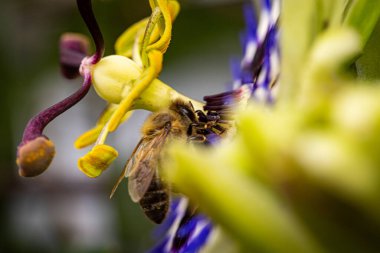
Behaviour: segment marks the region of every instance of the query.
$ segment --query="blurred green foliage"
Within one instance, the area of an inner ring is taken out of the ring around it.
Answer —
[[[246,110],[237,111],[236,137],[221,142],[214,149],[196,148],[175,144],[169,150],[170,160],[165,168],[170,180],[196,203],[246,252],[378,252],[380,236],[380,162],[378,157],[380,121],[380,87],[377,78],[380,71],[378,63],[379,55],[378,30],[379,8],[373,7],[374,1],[317,1],[283,0],[283,10],[281,18],[281,34],[282,64],[280,82],[281,91],[274,106],[268,107],[251,102]]]

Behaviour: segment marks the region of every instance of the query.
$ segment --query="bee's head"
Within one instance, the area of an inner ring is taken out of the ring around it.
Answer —
[[[196,115],[192,104],[190,101],[186,102],[180,99],[176,99],[170,107],[170,109],[180,115],[180,117],[191,122],[195,122],[196,120]]]

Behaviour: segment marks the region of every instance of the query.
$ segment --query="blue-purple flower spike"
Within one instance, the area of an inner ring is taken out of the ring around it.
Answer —
[[[181,198],[173,201],[171,209],[168,216],[163,224],[157,229],[156,234],[161,235],[166,230],[167,232],[164,236],[163,240],[150,251],[150,253],[194,253],[199,251],[199,249],[203,247],[209,238],[212,231],[212,224],[208,218],[198,212],[190,206],[186,198]]]
[[[249,21],[256,18],[252,6],[248,5],[244,6],[245,19],[248,26],[245,33],[243,37],[243,58],[240,64],[241,68],[241,77],[233,83],[238,84],[235,88],[242,85],[248,85],[251,90],[253,98],[264,102],[273,102],[273,93],[272,89],[278,80],[279,72],[279,55],[278,32],[278,23],[280,8],[280,0],[274,0],[271,2],[268,0],[262,0],[261,3],[262,8],[260,14],[259,22],[257,23],[257,27],[248,27],[256,22]]]
[[[86,61],[86,66],[77,66],[85,69],[80,71],[84,77],[83,83],[80,89],[70,96],[58,103],[41,112],[30,120],[25,128],[22,140],[18,147],[17,154],[17,162],[19,169],[20,176],[31,177],[36,176],[44,172],[50,164],[55,154],[55,150],[54,143],[46,137],[43,133],[44,128],[53,120],[58,116],[79,102],[88,92],[91,86],[91,76],[87,65],[94,64],[100,60],[104,51],[104,43],[102,35],[93,13],[90,0],[77,0],[77,4],[81,14],[92,36],[96,46],[96,53]],[[61,51],[61,63],[73,66],[79,62],[78,56],[83,55],[82,63],[86,59],[85,54],[87,49],[84,41],[76,37],[72,40],[61,42],[61,46],[65,47]],[[66,74],[73,78],[73,71],[66,68]]]
[[[247,3],[244,7],[245,20],[247,28],[242,39],[243,47],[243,56],[240,61],[234,60],[232,66],[233,79],[232,90],[217,94],[203,97],[206,103],[204,109],[206,112],[206,116],[215,113],[224,124],[233,119],[232,108],[245,102],[250,97],[257,100],[263,100],[267,103],[273,103],[273,94],[272,89],[277,81],[279,73],[279,67],[278,24],[280,4],[279,0],[262,0],[259,15],[259,19],[257,19],[252,5]],[[182,198],[178,201],[174,201],[171,209],[165,222],[161,225],[160,230],[168,230],[162,241],[150,253],[195,253],[200,251],[210,239],[213,230],[213,226],[210,220],[203,215],[193,210],[186,198]],[[211,131],[206,133],[207,143],[212,145],[217,142],[221,137]]]

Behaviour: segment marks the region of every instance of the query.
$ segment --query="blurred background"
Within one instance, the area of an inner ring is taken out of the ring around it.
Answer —
[[[57,154],[50,167],[44,174],[35,178],[22,178],[18,176],[15,160],[16,148],[21,139],[24,126],[33,115],[73,93],[81,85],[81,80],[68,81],[61,77],[58,64],[58,41],[63,32],[73,32],[88,33],[78,13],[75,0],[1,0],[0,5],[0,84],[2,97],[0,101],[1,124],[0,159],[0,252],[144,252],[154,244],[152,233],[154,226],[144,216],[139,206],[130,201],[125,182],[111,201],[108,197],[111,189],[139,138],[139,129],[148,113],[141,111],[136,112],[131,120],[110,136],[108,143],[116,147],[120,154],[113,166],[97,179],[88,178],[76,168],[77,159],[85,154],[87,150],[76,150],[72,144],[79,135],[94,125],[105,104],[92,90],[87,97],[76,106],[53,121],[46,129],[46,135],[55,142]],[[241,1],[225,0],[183,0],[181,13],[175,22],[172,41],[164,61],[164,71],[159,78],[179,91],[199,100],[204,96],[225,90],[230,81],[229,60],[240,55],[239,34],[244,28]],[[113,44],[125,28],[150,14],[148,1],[126,0],[93,0],[94,10],[104,35],[106,44],[106,55],[113,53]]]

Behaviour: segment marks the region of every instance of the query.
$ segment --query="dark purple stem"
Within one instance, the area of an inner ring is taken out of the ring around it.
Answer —
[[[77,0],[77,5],[81,15],[89,30],[94,41],[96,47],[96,51],[94,55],[93,56],[93,62],[90,63],[94,64],[97,63],[101,58],[103,56],[104,50],[104,40],[98,24],[94,15],[92,8],[92,4],[91,0]]]
[[[80,89],[70,96],[61,101],[45,110],[41,112],[30,120],[25,128],[21,145],[42,135],[42,133],[47,124],[48,124],[54,119],[61,114],[73,106],[81,100],[88,92],[91,86],[91,77],[90,72],[84,76],[84,81]]]

